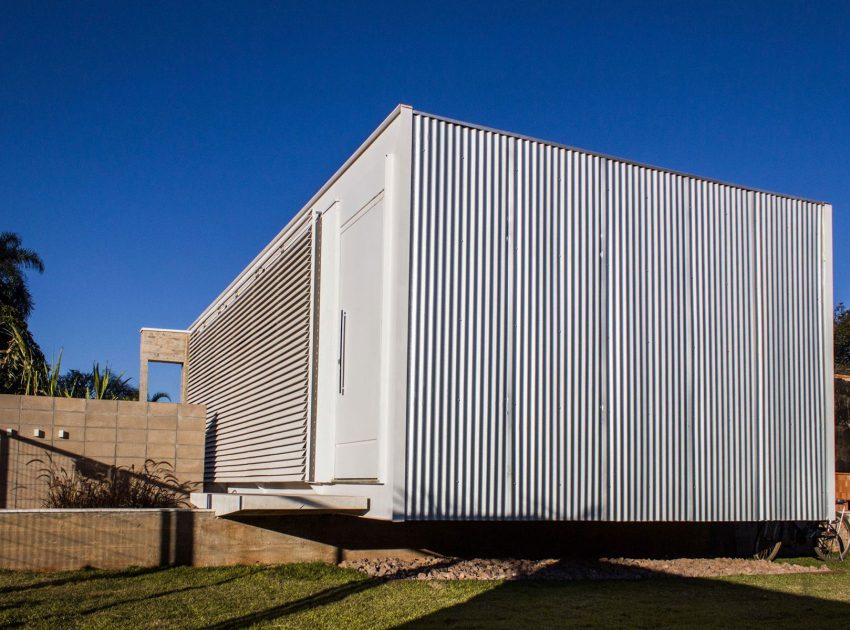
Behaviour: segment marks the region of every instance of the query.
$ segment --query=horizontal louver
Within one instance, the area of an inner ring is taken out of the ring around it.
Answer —
[[[243,281],[217,310],[209,314],[190,335],[188,398],[190,402],[207,405],[207,425],[205,482],[265,481],[300,481],[306,479],[309,400],[312,234],[309,224],[301,220],[295,223],[281,246],[265,257],[259,270]]]

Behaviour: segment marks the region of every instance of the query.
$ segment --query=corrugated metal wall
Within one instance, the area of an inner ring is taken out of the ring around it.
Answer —
[[[306,212],[278,239],[280,244],[268,254],[256,272],[240,281],[227,300],[215,311],[206,315],[191,331],[189,345],[188,401],[204,403],[207,408],[205,482],[263,481],[297,481],[306,479],[311,377],[310,373],[313,231]]]
[[[743,189],[418,114],[414,118],[411,310],[406,512],[409,519],[744,520],[817,518],[828,514],[827,421],[823,367],[822,205]]]

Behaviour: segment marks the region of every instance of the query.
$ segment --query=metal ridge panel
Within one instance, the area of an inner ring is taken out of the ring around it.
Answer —
[[[643,162],[578,147],[537,137],[464,121],[413,109],[413,114],[468,128],[511,137],[517,139],[541,144],[585,154],[592,156],[620,162],[632,166],[641,167],[675,175],[736,188],[747,191],[768,194],[799,201],[827,206],[830,202],[812,199],[800,196],[763,189],[731,182]]]

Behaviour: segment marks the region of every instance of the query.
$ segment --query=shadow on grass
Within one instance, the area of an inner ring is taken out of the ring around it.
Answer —
[[[823,597],[805,595],[722,579],[685,578],[643,568],[624,575],[619,567],[611,574],[605,562],[599,562],[598,578],[570,581],[533,578],[501,583],[463,603],[441,609],[406,623],[406,627],[456,626],[461,627],[573,626],[588,627],[689,627],[693,626],[738,627],[767,623],[784,627],[810,627],[814,623],[834,623],[841,628],[850,614],[850,603],[829,598],[828,587]],[[403,577],[411,577],[410,573],[379,578],[371,578],[327,589],[308,597],[223,621],[208,627],[213,630],[244,628],[257,624],[272,623],[299,612],[337,603]],[[825,584],[816,580],[845,579],[835,574],[788,574],[774,576],[780,589],[782,578],[811,580],[805,588],[815,592]],[[837,591],[847,590],[847,579],[832,586]],[[408,616],[410,611],[399,610],[399,616]],[[370,625],[367,617],[358,621]],[[363,601],[364,611],[369,605]]]
[[[125,605],[155,600],[159,598],[217,587],[262,572],[264,568],[259,567],[252,570],[212,582],[176,588],[154,592],[141,597],[132,597],[115,601],[99,606],[78,610],[75,614],[82,616],[86,616]],[[149,570],[141,570],[130,573],[124,572],[110,574],[101,578],[111,579],[133,577],[138,577],[165,570],[163,567],[156,567]],[[42,622],[48,621],[56,617],[61,617],[65,614],[60,612],[36,617],[27,620],[27,623]],[[44,584],[50,586],[61,585],[83,580],[56,580],[54,584]],[[9,606],[9,608],[18,607],[27,603],[25,600]],[[13,624],[7,627],[16,627],[24,624]],[[21,591],[28,590],[28,587],[20,587]],[[39,584],[31,588],[37,588],[43,585]]]
[[[398,571],[384,577],[362,579],[324,590],[313,595],[291,602],[224,621],[207,627],[207,630],[228,630],[238,628],[244,628],[263,621],[271,621],[305,610],[335,603],[355,594],[360,593],[381,585],[391,580],[410,578],[419,573],[421,569],[410,569]],[[447,560],[433,565],[429,568],[436,569],[447,568],[454,564],[456,560]]]
[[[574,626],[583,627],[740,627],[762,622],[785,627],[811,627],[814,622],[844,624],[850,613],[850,603],[756,586],[723,579],[685,578],[643,568],[631,571],[600,561],[592,579],[561,580],[532,575],[523,580],[503,582],[463,603],[450,606],[425,615],[403,625],[407,627],[455,626],[460,627]],[[299,612],[337,603],[350,597],[399,579],[412,577],[417,570],[378,578],[370,578],[324,590],[314,595],[228,620],[208,627],[212,630],[244,628],[257,624],[272,623]],[[785,574],[790,579],[836,579],[840,576],[825,574]],[[835,587],[846,591],[846,581]],[[812,587],[815,591],[819,583],[812,580]],[[369,626],[369,618],[358,620]],[[399,611],[399,615],[408,616],[409,611]],[[782,581],[783,575],[770,576]]]
[[[291,602],[227,620],[213,625],[207,626],[207,630],[228,630],[240,628],[246,628],[264,621],[272,621],[297,612],[331,604],[342,600],[354,594],[368,590],[385,582],[385,580],[369,578],[327,589],[313,595]]]
[[[26,591],[36,590],[42,588],[60,586],[101,579],[129,578],[147,575],[165,570],[168,567],[158,566],[156,567],[142,567],[130,568],[119,572],[111,571],[107,573],[92,569],[90,573],[83,573],[75,572],[75,575],[71,575],[67,577],[42,580],[20,585],[8,586],[4,586],[0,587],[0,594],[5,594]]]
[[[347,582],[323,588],[322,581],[334,576],[334,568],[293,568],[271,569],[273,577],[282,580],[311,581],[321,590],[310,595],[283,602],[270,602],[264,609],[246,613],[237,607],[207,611],[224,619],[207,627],[216,630],[294,622],[293,615],[324,608],[323,614],[338,625],[365,627],[387,624],[387,604],[398,605],[397,619],[413,619],[406,627],[458,626],[463,627],[571,626],[592,627],[731,627],[761,625],[803,627],[826,624],[831,627],[844,627],[850,615],[850,603],[835,598],[849,599],[850,574],[842,571],[830,574],[793,574],[726,579],[683,578],[643,568],[630,573],[610,562],[580,562],[595,579],[557,580],[555,574],[543,571],[524,580],[486,584],[484,592],[437,583],[427,584],[399,579],[414,576],[420,569],[407,570],[378,578],[359,577],[349,573]],[[72,621],[84,624],[100,611],[141,603],[147,623],[156,621],[160,598],[170,595],[177,596],[169,605],[182,607],[205,589],[212,589],[271,570],[267,567],[245,567],[246,571],[204,584],[196,583],[170,589],[167,584],[144,596],[131,597],[82,610],[11,621],[10,626],[29,624],[41,625]],[[97,578],[134,578],[161,568],[81,577],[85,579],[48,580],[15,590],[37,589],[51,582],[63,584]],[[186,606],[185,625],[198,624],[189,612],[193,606]],[[573,570],[578,563],[565,560],[563,570]],[[129,624],[145,621],[130,614],[125,620]],[[383,611],[383,619],[373,619],[371,611]],[[470,592],[479,593],[462,603],[456,603]],[[242,582],[240,589],[254,589],[251,582]],[[217,599],[216,591],[211,590],[206,598]],[[439,563],[442,568],[452,565],[454,560]]]
[[[460,604],[444,608],[401,625],[408,628],[457,626],[465,628],[534,626],[589,627],[750,627],[756,624],[768,624],[785,628],[825,626],[845,627],[850,611],[850,603],[828,598],[828,588],[819,579],[842,579],[838,576],[826,574],[784,574],[759,577],[776,578],[778,588],[783,577],[812,582],[804,590],[818,593],[818,586],[825,588],[824,597],[790,592],[742,583],[737,579],[686,578],[644,569],[640,576],[569,581],[545,580],[528,580],[505,582]],[[846,592],[848,585],[846,580],[834,586],[836,592]]]
[[[196,591],[219,586],[259,573],[262,569],[258,569],[241,574],[232,576],[213,582],[151,593],[143,597],[124,599],[100,606],[86,609],[80,611],[80,615],[87,615],[117,607],[122,605],[154,600],[158,598],[186,592]]]

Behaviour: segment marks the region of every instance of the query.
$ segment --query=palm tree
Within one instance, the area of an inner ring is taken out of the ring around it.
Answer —
[[[22,242],[20,236],[11,232],[0,232],[0,305],[13,310],[18,316],[20,320],[25,321],[29,316],[33,307],[33,301],[26,282],[25,269],[35,269],[41,274],[44,270],[44,263],[38,254],[32,250],[22,247]]]
[[[9,232],[0,232],[0,393],[35,393],[38,388],[38,378],[45,363],[43,354],[28,329],[26,321],[33,308],[33,301],[27,285],[25,269],[33,269],[43,273],[44,265],[39,255],[33,251],[22,247],[21,238],[16,234]]]
[[[0,310],[0,393],[38,395],[42,390],[55,375],[49,372],[42,352],[25,324],[10,307],[2,306]]]

